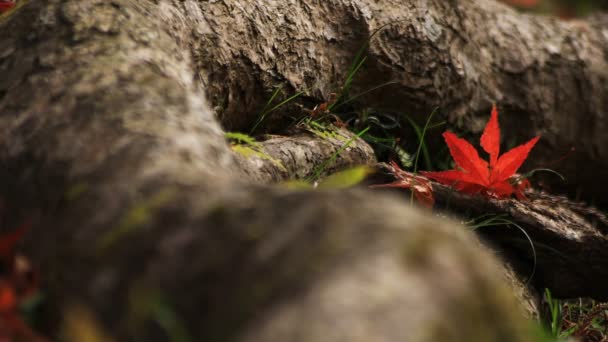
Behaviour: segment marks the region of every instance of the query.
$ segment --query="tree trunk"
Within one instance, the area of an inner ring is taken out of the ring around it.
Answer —
[[[425,114],[438,105],[450,120],[476,131],[492,100],[509,107],[508,128],[523,121],[522,135],[543,131],[542,157],[554,160],[552,152],[575,143],[582,149],[570,166],[584,161],[588,167],[574,180],[584,185],[590,177],[605,175],[606,137],[601,134],[606,125],[605,41],[599,20],[581,29],[546,19],[525,17],[491,1],[295,1],[287,2],[103,0],[22,1],[20,8],[0,21],[0,191],[12,211],[8,224],[29,217],[36,221],[25,247],[41,267],[52,315],[58,316],[78,303],[85,303],[119,340],[162,340],[171,333],[155,315],[155,299],[169,304],[197,340],[379,340],[529,340],[529,326],[519,312],[492,256],[458,225],[426,216],[397,198],[360,191],[294,192],[246,180],[267,181],[294,175],[275,170],[258,177],[243,169],[256,162],[234,155],[225,140],[219,121],[229,130],[248,129],[277,81],[306,92],[307,106],[338,87],[357,49],[382,25],[391,23],[371,41],[369,62],[358,77],[367,87],[387,80],[397,81],[389,90],[368,94],[362,104]],[[293,164],[282,166],[290,171],[309,164],[306,176],[334,154],[339,143],[317,139],[306,153],[294,154]],[[340,160],[341,165],[375,161],[370,149],[358,140]],[[205,92],[218,111],[219,122],[205,99]],[[571,119],[574,111],[583,112],[582,120]]]

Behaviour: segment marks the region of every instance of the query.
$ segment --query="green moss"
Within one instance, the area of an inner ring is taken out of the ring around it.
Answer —
[[[257,148],[250,145],[237,144],[231,146],[233,151],[242,155],[247,158],[256,157],[261,159],[270,161],[274,165],[283,171],[287,171],[286,170],[281,161],[272,157],[263,151],[262,147]]]
[[[235,144],[243,144],[259,148],[260,144],[251,136],[243,133],[235,132],[225,132],[224,134],[225,138],[231,141]]]
[[[261,159],[270,161],[274,165],[283,171],[287,171],[280,160],[276,159],[269,155],[265,152],[263,146],[252,137],[246,134],[237,132],[226,132],[225,136],[228,140],[232,142],[231,147],[233,151],[247,158],[256,157]]]
[[[156,210],[172,200],[176,194],[176,190],[172,188],[165,188],[149,198],[141,202],[136,204],[131,208],[127,212],[120,221],[118,226],[104,234],[97,244],[98,253],[102,254],[119,240],[125,237],[133,234],[146,225],[151,221]]]
[[[81,182],[72,186],[66,191],[65,195],[65,199],[68,201],[72,201],[77,199],[89,189],[89,185],[83,182]]]
[[[327,140],[334,139],[342,141],[347,141],[349,138],[345,137],[338,132],[336,127],[332,125],[327,125],[310,119],[302,122],[302,127],[306,130],[315,135],[323,139]]]

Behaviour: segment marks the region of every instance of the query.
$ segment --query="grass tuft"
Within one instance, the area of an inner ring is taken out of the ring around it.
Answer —
[[[338,156],[347,148],[358,138],[364,135],[369,129],[369,127],[367,127],[351,138],[336,151],[323,163],[316,168],[312,176],[307,179],[311,182],[317,181],[330,165],[334,163]]]
[[[520,231],[521,231],[530,245],[533,257],[533,267],[530,275],[526,281],[527,284],[529,284],[533,278],[536,272],[537,262],[537,255],[536,248],[532,239],[525,229],[516,223],[511,220],[509,220],[505,214],[497,215],[491,214],[487,214],[473,219],[464,224],[468,226],[474,231],[478,229],[483,228],[499,226],[504,226],[508,227],[511,226],[515,227]]]
[[[305,91],[300,91],[296,93],[284,100],[273,106],[272,105],[273,102],[278,95],[282,89],[282,87],[278,87],[273,93],[258,116],[258,118],[248,134],[253,135],[261,123],[266,119],[267,115],[294,100],[300,96],[304,94]]]

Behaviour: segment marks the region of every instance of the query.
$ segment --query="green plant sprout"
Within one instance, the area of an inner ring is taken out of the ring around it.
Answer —
[[[562,327],[562,306],[559,300],[553,299],[550,290],[546,287],[544,294],[544,299],[548,306],[550,313],[550,329],[552,336],[556,338],[560,338],[562,333],[561,329]]]

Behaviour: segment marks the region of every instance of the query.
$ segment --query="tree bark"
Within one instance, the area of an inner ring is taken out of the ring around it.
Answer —
[[[608,272],[606,274],[608,255],[608,218],[605,213],[587,205],[570,201],[566,198],[535,190],[527,191],[528,200],[522,201],[514,199],[500,200],[458,193],[449,187],[433,182],[433,192],[436,202],[435,209],[455,215],[461,219],[483,217],[478,222],[501,216],[507,220],[498,220],[481,225],[478,230],[483,238],[501,250],[505,259],[515,266],[521,276],[528,276],[530,282],[540,291],[549,288],[553,296],[564,298],[574,298],[587,296],[607,301]],[[377,166],[380,171],[374,182],[387,183],[393,180],[386,180],[388,174],[394,173],[391,166],[382,163]]]
[[[388,82],[395,83],[359,98],[359,106],[408,114],[422,121],[435,109],[454,126],[467,132],[480,133],[494,102],[502,108],[501,125],[509,138],[519,142],[539,134],[542,138],[530,157],[535,166],[556,168],[568,178],[567,188],[597,203],[608,204],[603,195],[608,188],[596,180],[608,177],[608,138],[604,133],[608,128],[608,57],[607,16],[601,15],[584,22],[565,22],[555,19],[520,14],[495,1],[476,1],[440,0],[423,2],[391,0],[375,2],[363,0],[335,1],[296,1],[243,4],[229,0],[201,3],[197,29],[203,33],[200,48],[195,49],[195,60],[210,99],[218,111],[223,124],[230,129],[242,129],[254,122],[256,110],[268,99],[273,88],[279,83],[296,90],[305,90],[307,96],[319,99],[339,90],[359,49],[369,43],[368,58],[356,78],[354,94]],[[554,163],[573,148],[577,151],[559,164]],[[555,179],[549,178],[544,181],[551,186]],[[282,113],[292,113],[289,108]]]
[[[315,180],[351,166],[360,165],[374,166],[377,160],[371,147],[348,130],[327,126],[327,132],[314,131],[310,132],[304,131],[293,132],[291,136],[273,136],[259,144],[257,153],[237,152],[236,157],[239,167],[246,175],[249,180],[259,183],[265,183],[278,182],[296,179],[306,179]]]
[[[476,117],[495,99],[511,107],[515,118],[531,120],[530,131],[546,130],[544,152],[573,142],[560,120],[576,107],[595,120],[594,130],[580,140],[590,169],[601,175],[604,137],[599,134],[606,106],[600,43],[606,42],[600,30],[575,31],[562,23],[522,16],[492,2],[443,1],[415,2],[320,1],[247,3],[238,1],[52,0],[26,2],[0,24],[0,192],[12,209],[9,224],[30,216],[36,222],[25,247],[40,266],[53,313],[57,316],[75,302],[85,302],[118,339],[164,340],[152,308],[138,310],[138,298],[147,303],[161,295],[182,319],[196,340],[398,340],[529,340],[529,329],[502,280],[495,259],[458,225],[427,217],[394,197],[358,192],[294,192],[248,182],[243,162],[230,149],[203,93],[208,94],[224,126],[231,130],[247,128],[271,87],[279,80],[295,89],[306,88],[311,103],[337,87],[358,47],[381,25],[393,22],[372,41],[370,62],[360,76],[367,83],[397,79],[394,96],[373,94],[363,103],[424,113],[439,104],[453,121],[464,116],[469,127],[478,128]],[[570,39],[545,52],[548,34],[564,38],[579,34],[582,46],[572,51]],[[559,96],[576,85],[589,101]],[[507,39],[506,32],[519,32],[521,26],[530,29],[524,37]],[[310,150],[337,151],[318,142]],[[558,75],[563,88],[555,87],[553,75]],[[548,80],[541,88],[533,79]],[[476,49],[487,38],[488,48]],[[588,126],[576,121],[576,131]],[[556,96],[536,102],[549,93]],[[374,160],[370,154],[360,160]]]

